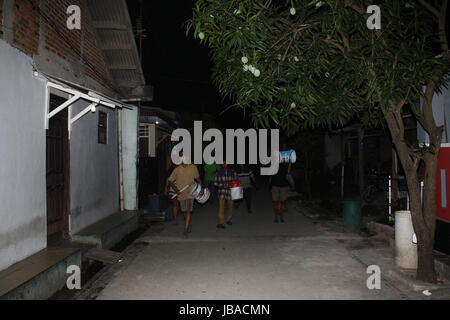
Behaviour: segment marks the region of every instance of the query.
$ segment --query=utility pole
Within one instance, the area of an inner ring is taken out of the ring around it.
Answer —
[[[140,62],[142,63],[143,43],[143,39],[146,37],[145,32],[146,31],[143,26],[143,1],[139,0],[140,13],[136,20],[136,28],[135,33],[136,31],[136,37],[138,38],[139,46],[139,52]]]

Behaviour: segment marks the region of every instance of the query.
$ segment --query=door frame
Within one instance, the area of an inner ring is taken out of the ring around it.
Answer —
[[[69,115],[71,112],[71,107],[64,109],[67,114],[67,120],[66,124],[63,129],[64,135],[64,144],[63,142],[64,149],[62,153],[63,171],[64,186],[63,197],[63,206],[64,210],[62,214],[60,229],[62,239],[66,239],[69,234],[70,230],[70,223],[69,219],[70,211],[70,150],[69,127],[69,123],[70,119]],[[70,97],[66,94],[51,90],[48,94],[49,94],[49,102],[51,103],[52,99],[68,100]],[[47,241],[47,246],[51,246],[54,244]],[[48,223],[47,226],[47,239],[49,240],[48,227]],[[48,217],[48,207],[46,210],[46,217]],[[47,165],[47,151],[46,153],[46,167]],[[48,198],[47,191],[46,194],[46,202]],[[46,188],[47,186],[47,174],[46,176]],[[47,137],[46,139],[46,150],[47,148]],[[48,120],[52,122],[52,119]],[[46,134],[47,136],[47,129]]]

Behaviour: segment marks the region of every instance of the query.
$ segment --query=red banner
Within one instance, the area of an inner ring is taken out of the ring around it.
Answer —
[[[450,145],[446,144],[441,147],[439,156],[439,160],[437,176],[436,206],[436,210],[437,218],[445,221],[450,223],[450,214],[449,203],[450,199],[449,195],[450,183]]]

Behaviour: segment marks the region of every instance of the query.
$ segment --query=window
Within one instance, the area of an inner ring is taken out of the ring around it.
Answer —
[[[148,157],[149,155],[149,139],[150,135],[149,130],[149,125],[147,124],[140,124],[139,127],[139,152],[141,157]]]
[[[99,110],[98,125],[98,143],[101,144],[107,144],[107,128],[108,122],[107,113],[100,111]]]

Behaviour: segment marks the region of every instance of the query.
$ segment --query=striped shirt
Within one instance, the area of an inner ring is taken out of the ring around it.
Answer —
[[[216,174],[216,178],[215,179],[214,184],[218,189],[217,195],[219,199],[231,200],[231,192],[229,187],[229,183],[233,181],[237,181],[238,179],[237,173],[234,170],[221,168]]]
[[[243,188],[248,188],[252,187],[251,180],[252,179],[254,179],[254,176],[252,171],[246,166],[245,166],[242,168],[239,167],[237,170],[239,179]]]

